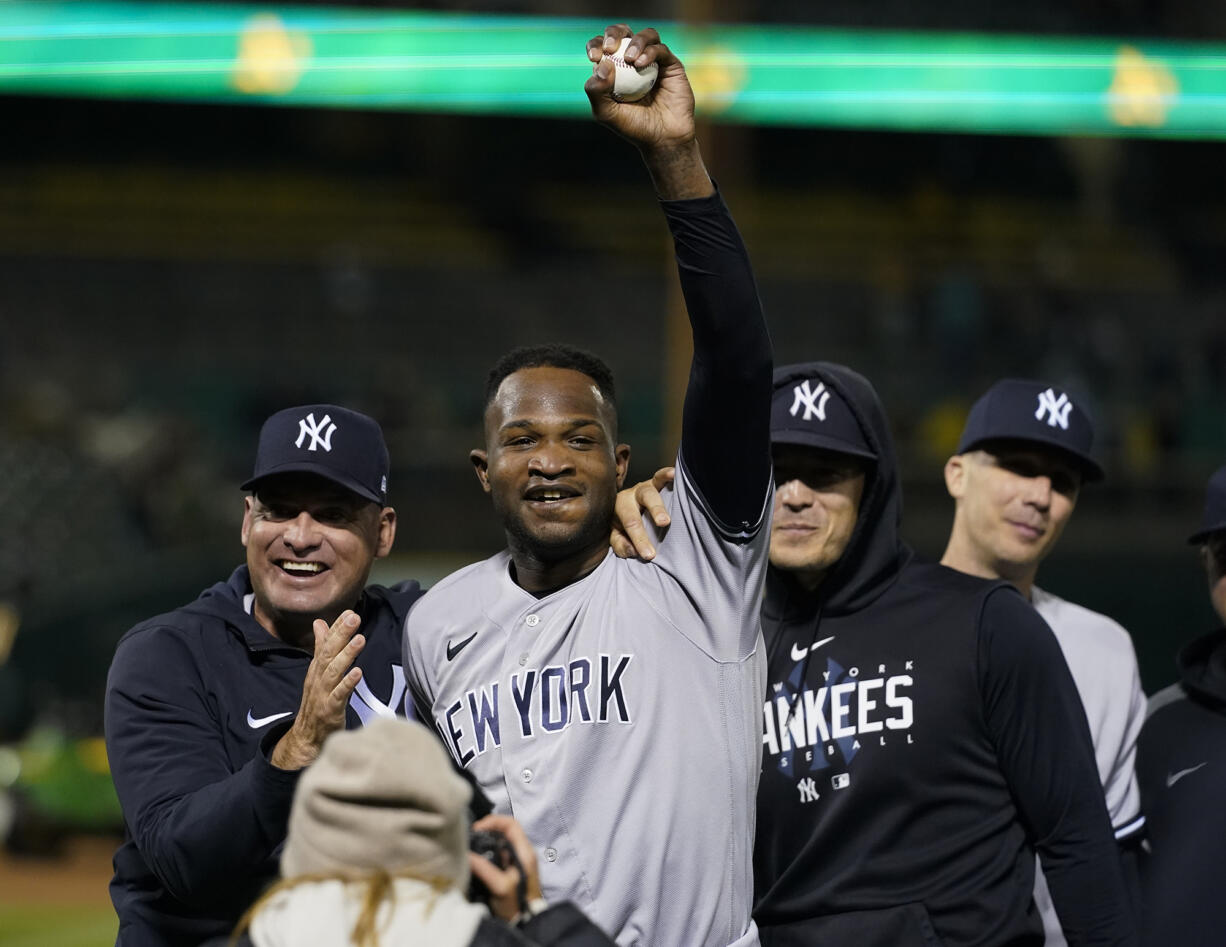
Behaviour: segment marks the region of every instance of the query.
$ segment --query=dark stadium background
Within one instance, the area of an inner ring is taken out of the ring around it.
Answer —
[[[515,344],[557,338],[603,353],[619,375],[624,437],[635,446],[631,474],[645,476],[671,457],[678,364],[667,327],[676,315],[666,238],[645,173],[632,150],[592,122],[6,97],[0,107],[0,599],[21,617],[9,661],[0,667],[0,740],[13,740],[39,722],[82,737],[100,733],[102,684],[115,641],[133,622],[186,601],[239,563],[240,492],[262,417],[285,405],[329,399],[365,410],[383,421],[393,455],[392,500],[401,517],[395,555],[378,577],[431,580],[501,544],[466,457],[476,443],[483,373],[498,354]],[[1093,406],[1109,481],[1084,492],[1066,537],[1040,575],[1041,585],[1119,619],[1134,635],[1148,692],[1174,680],[1172,653],[1212,621],[1197,560],[1183,539],[1196,522],[1205,477],[1226,460],[1226,143],[922,134],[705,125],[703,147],[749,242],[780,362],[822,357],[849,363],[874,379],[891,414],[905,470],[905,533],[924,554],[939,556],[952,510],[939,475],[970,401],[999,375],[1037,376],[1070,386]],[[665,19],[1209,39],[1226,37],[1226,13],[1214,4],[1137,2],[745,3],[729,4],[426,4],[438,9],[580,15],[644,25]]]

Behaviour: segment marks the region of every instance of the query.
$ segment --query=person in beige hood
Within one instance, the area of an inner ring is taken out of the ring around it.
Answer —
[[[501,945],[555,945],[559,947],[606,947],[613,943],[570,902],[547,907],[541,897],[535,854],[515,819],[490,815],[472,827],[501,833],[511,844],[520,865],[503,868],[469,851],[468,805],[472,789],[453,769],[437,738],[417,722],[384,717],[359,730],[337,732],[327,739],[318,760],[303,774],[295,793],[281,865],[282,878],[244,916],[231,943],[256,947],[388,947],[423,943],[438,947],[497,947]],[[471,872],[490,891],[489,908],[466,898]]]

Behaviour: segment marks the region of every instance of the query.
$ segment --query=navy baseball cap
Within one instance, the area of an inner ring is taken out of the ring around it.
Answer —
[[[1200,528],[1187,540],[1191,544],[1201,544],[1212,534],[1226,529],[1226,465],[1211,475],[1207,485],[1204,511]]]
[[[858,421],[842,395],[812,370],[812,365],[783,366],[775,371],[771,411],[771,440],[773,444],[793,444],[824,449],[873,461],[877,461],[877,454],[868,443]]]
[[[288,408],[274,414],[266,420],[260,432],[253,475],[240,486],[245,490],[253,489],[263,478],[284,473],[301,472],[316,474],[380,505],[386,502],[389,467],[389,455],[380,426],[370,416],[335,405],[318,404]]]
[[[1056,448],[1071,456],[1081,468],[1085,481],[1103,480],[1104,472],[1091,453],[1094,435],[1092,420],[1082,407],[1074,403],[1067,392],[1038,381],[1007,378],[994,384],[971,408],[956,451],[960,455],[989,441],[1006,440],[1024,441]]]

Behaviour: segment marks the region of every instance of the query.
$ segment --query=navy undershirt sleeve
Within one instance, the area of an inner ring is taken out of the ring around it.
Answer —
[[[986,603],[980,627],[979,677],[987,724],[996,748],[999,764],[1042,865],[1062,927],[1070,945],[1136,944],[1135,924],[1128,901],[1121,865],[1095,762],[1093,747],[1082,704],[1056,638],[1038,613],[1013,589],[1003,588],[991,593]]]
[[[769,418],[772,366],[771,344],[746,249],[719,192],[703,199],[661,202],[675,243],[678,270],[693,333],[694,352],[685,400],[680,453],[685,470],[719,524],[732,535],[751,533],[761,520],[770,483]]]

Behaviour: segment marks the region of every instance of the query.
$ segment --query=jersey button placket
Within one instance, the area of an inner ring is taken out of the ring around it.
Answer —
[[[504,758],[511,772],[517,772],[518,779],[508,781],[507,786],[513,807],[518,807],[527,812],[533,810],[531,787],[535,774],[531,765],[534,761],[530,744],[519,744],[514,751],[507,748],[504,752]],[[522,649],[515,659],[519,667],[526,667],[529,663],[531,648],[536,636],[535,629],[541,624],[541,616],[534,612],[522,616],[522,633],[518,642]],[[512,791],[513,786],[518,788]]]
[[[539,807],[540,796],[532,787],[539,782],[540,770],[535,764],[541,761],[532,757],[530,747],[539,748],[537,743],[533,742],[521,746],[526,757],[520,760],[518,787],[518,805],[526,812],[532,812]],[[544,616],[538,612],[532,612],[523,616],[521,628],[524,632],[523,642],[527,646],[518,657],[518,663],[522,668],[528,665],[532,649],[538,640],[538,636],[545,630],[542,624]],[[559,851],[554,845],[541,849],[541,855],[547,863],[556,864],[559,860]],[[543,834],[556,836],[563,829],[548,818],[549,828],[542,826]],[[542,784],[541,791],[546,788]]]
[[[524,618],[524,624],[530,628],[536,628],[540,623],[540,615],[536,613],[531,613]],[[529,654],[526,650],[518,657],[518,664],[522,667],[527,665]]]

